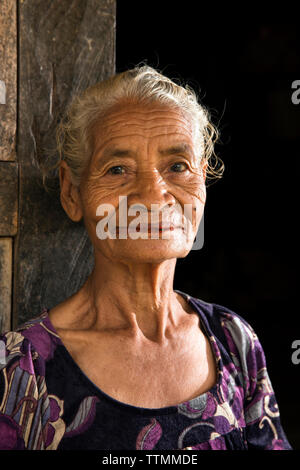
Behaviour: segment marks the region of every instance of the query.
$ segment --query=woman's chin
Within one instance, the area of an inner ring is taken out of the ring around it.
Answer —
[[[191,249],[192,243],[187,243],[187,241],[178,240],[150,239],[142,239],[140,238],[135,240],[129,239],[117,240],[110,240],[110,252],[116,260],[129,259],[142,262],[160,262],[168,259],[177,258],[182,258],[188,255]]]

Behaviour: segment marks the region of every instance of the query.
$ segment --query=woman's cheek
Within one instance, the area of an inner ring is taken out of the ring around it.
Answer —
[[[190,204],[191,209],[186,212],[189,214],[189,220],[192,221],[193,230],[196,232],[198,229],[199,224],[203,216],[204,208],[206,200],[206,187],[203,178],[193,178],[185,188],[182,192],[181,196],[181,200],[184,201],[184,204]]]
[[[206,200],[206,188],[205,184],[204,179],[199,176],[192,175],[189,179],[185,181],[181,181],[180,184],[176,184],[176,193],[180,199],[186,203],[188,203],[190,199],[194,200],[195,197],[201,204],[204,204]]]
[[[104,203],[111,203],[114,194],[117,190],[116,186],[112,187],[108,187],[107,185],[99,184],[99,181],[94,180],[89,180],[86,184],[82,191],[82,195],[83,203],[84,207],[89,208],[93,208],[93,209],[97,208],[99,204]]]
[[[114,213],[116,208],[118,204],[118,196],[113,196],[112,192],[107,189],[94,184],[90,184],[85,187],[85,190],[82,195],[83,215],[84,221],[86,228],[92,237],[96,237],[96,228],[98,223],[104,218],[110,217]]]

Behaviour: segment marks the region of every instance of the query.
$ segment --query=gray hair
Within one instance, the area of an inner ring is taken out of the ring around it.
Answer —
[[[58,168],[61,160],[65,160],[71,171],[72,182],[77,187],[80,183],[82,174],[89,162],[93,152],[93,129],[113,106],[127,99],[140,103],[160,103],[172,107],[178,108],[189,115],[194,126],[195,134],[199,146],[199,155],[208,163],[206,173],[209,179],[221,178],[224,170],[224,165],[221,159],[214,153],[214,145],[219,136],[218,129],[212,124],[208,110],[200,103],[194,90],[187,85],[183,86],[176,83],[153,68],[147,65],[141,65],[121,73],[116,74],[107,79],[87,88],[83,93],[75,97],[63,116],[56,130],[56,155],[60,156],[51,170]],[[43,171],[43,183],[44,183],[50,168]]]

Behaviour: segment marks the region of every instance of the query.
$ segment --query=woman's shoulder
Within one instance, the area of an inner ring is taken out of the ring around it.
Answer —
[[[40,362],[49,360],[53,355],[55,348],[59,341],[59,338],[53,329],[48,319],[48,311],[45,307],[40,315],[31,319],[20,325],[15,329],[10,331],[6,331],[0,334],[0,369],[7,368],[11,366],[15,366],[17,362],[21,365],[27,364],[32,364],[34,360],[39,358]],[[34,372],[32,367],[30,367],[30,373]]]
[[[215,303],[211,303],[211,327],[222,331],[224,341],[223,342],[234,361],[237,359],[242,363],[242,367],[253,368],[253,367],[257,370],[266,367],[266,359],[262,345],[255,330],[252,325],[252,322],[245,318],[244,315],[225,306]]]
[[[266,364],[266,359],[262,345],[254,329],[249,321],[243,315],[228,307],[218,303],[205,301],[200,298],[185,294],[187,300],[196,308],[209,335],[213,340],[217,340],[219,349],[227,356],[229,360],[238,361],[240,365],[245,371],[246,368],[256,369],[265,368]]]
[[[261,343],[255,331],[249,322],[239,313],[223,305],[216,303],[203,301],[202,299],[190,296],[190,300],[197,309],[205,326],[207,331],[213,342],[217,341],[217,349],[226,367],[234,368],[239,376],[248,396],[252,395],[258,381],[264,381],[268,384],[267,388],[271,391],[271,386],[267,371],[266,357]]]
[[[66,427],[60,418],[63,407],[61,400],[48,392],[46,377],[47,366],[53,357],[58,343],[58,338],[50,324],[48,317],[48,312],[46,308],[41,315],[21,325],[14,330],[5,332],[0,335],[0,345],[1,349],[0,362],[0,450],[38,449],[49,448],[56,443],[55,439],[60,437]],[[58,409],[55,431],[51,424]]]
[[[209,313],[208,317],[212,326],[217,326],[221,327],[227,339],[232,338],[236,344],[253,344],[253,342],[259,340],[250,320],[248,320],[244,314],[223,305],[216,303],[207,303],[199,299],[202,306],[205,304]]]
[[[219,303],[206,301],[201,298],[187,294],[181,291],[177,291],[184,295],[187,300],[196,308],[202,319],[205,325],[210,330],[218,336],[223,339],[225,334],[227,338],[229,335],[237,341],[239,342],[243,341],[250,342],[257,339],[257,336],[251,324],[245,316],[239,312]]]

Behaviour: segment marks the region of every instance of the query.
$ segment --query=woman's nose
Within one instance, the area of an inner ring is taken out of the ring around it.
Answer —
[[[157,170],[146,170],[146,171],[142,171],[138,174],[136,182],[136,186],[134,190],[131,195],[132,202],[142,204],[146,206],[147,210],[150,210],[152,204],[158,204],[160,210],[164,206],[171,203],[175,203],[173,196],[169,193],[167,184]]]

